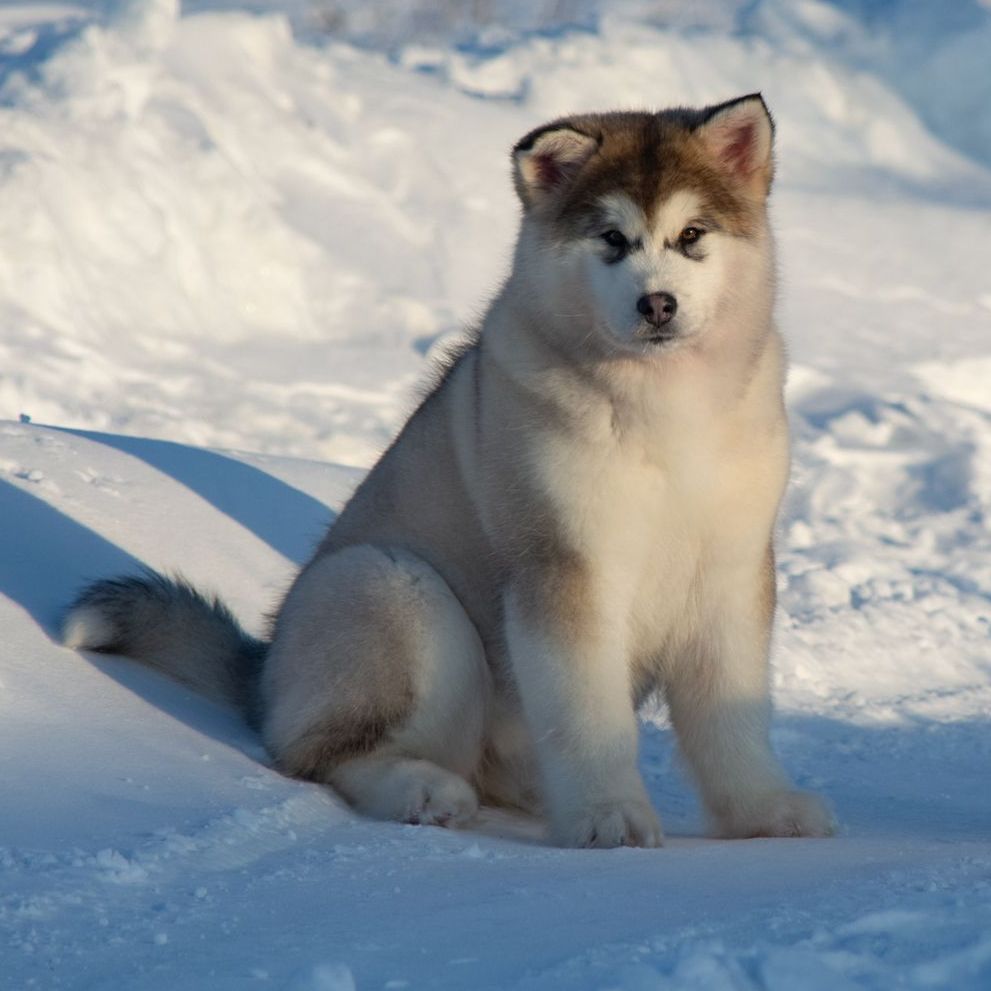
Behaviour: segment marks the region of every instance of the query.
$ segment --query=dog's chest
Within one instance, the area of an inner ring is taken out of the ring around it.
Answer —
[[[678,616],[685,614],[706,573],[756,567],[763,561],[788,467],[785,433],[743,431],[730,421],[691,421],[682,431],[652,432],[649,424],[619,433],[614,424],[589,433],[579,442],[575,437],[550,439],[545,445],[541,476],[557,515],[559,527],[596,576],[613,609],[628,613],[637,628],[668,629]]]

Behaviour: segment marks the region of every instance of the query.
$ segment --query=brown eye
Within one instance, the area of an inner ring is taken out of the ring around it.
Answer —
[[[625,236],[618,230],[613,229],[605,232],[601,235],[602,240],[608,245],[615,249],[624,250],[628,248],[629,244]]]
[[[679,240],[680,244],[685,245],[691,244],[697,242],[705,232],[700,228],[692,226],[688,226],[680,233]]]

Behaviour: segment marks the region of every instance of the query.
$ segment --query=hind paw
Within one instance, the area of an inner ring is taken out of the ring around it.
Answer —
[[[420,825],[433,825],[445,827],[460,827],[468,824],[477,816],[479,805],[475,791],[466,781],[452,774],[447,774],[442,778],[420,782],[415,794],[410,797],[405,815],[401,817],[404,822]]]

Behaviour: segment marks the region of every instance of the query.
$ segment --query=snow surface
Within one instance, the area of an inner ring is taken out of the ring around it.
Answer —
[[[383,3],[231,0],[91,2],[2,4],[0,9],[0,431],[0,988],[283,988],[306,991],[388,988],[766,991],[991,987],[991,135],[988,4],[910,0],[501,4]],[[843,826],[832,841],[709,841],[662,710],[644,717],[641,766],[670,838],[663,851],[564,852],[544,845],[539,825],[488,812],[476,830],[457,832],[364,822],[327,790],[282,778],[268,767],[258,740],[235,716],[126,661],[75,654],[56,645],[58,618],[80,581],[150,563],[220,592],[255,631],[328,521],[409,410],[431,346],[475,317],[505,268],[516,219],[505,150],[535,123],[570,110],[717,100],[762,89],[778,119],[779,177],[773,205],[781,249],[780,320],[791,345],[794,478],[781,524],[774,744],[800,784],[827,794]]]

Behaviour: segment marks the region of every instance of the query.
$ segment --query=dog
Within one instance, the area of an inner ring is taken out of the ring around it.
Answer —
[[[362,814],[405,822],[456,826],[471,822],[482,802],[544,814],[554,843],[570,847],[659,846],[663,831],[637,768],[639,704],[659,690],[717,836],[826,836],[833,817],[819,797],[795,790],[770,748],[769,646],[775,603],[774,526],[789,470],[789,439],[783,401],[784,351],[773,317],[775,262],[766,206],[773,174],[773,122],[760,93],[705,108],[579,115],[553,121],[530,132],[512,149],[513,174],[523,211],[511,271],[472,339],[449,356],[437,382],[354,494],[292,585],[264,643],[245,634],[221,602],[154,572],[97,582],[83,591],[67,615],[63,641],[73,648],[127,654],[240,708],[259,729],[278,769],[289,775],[331,785]]]

